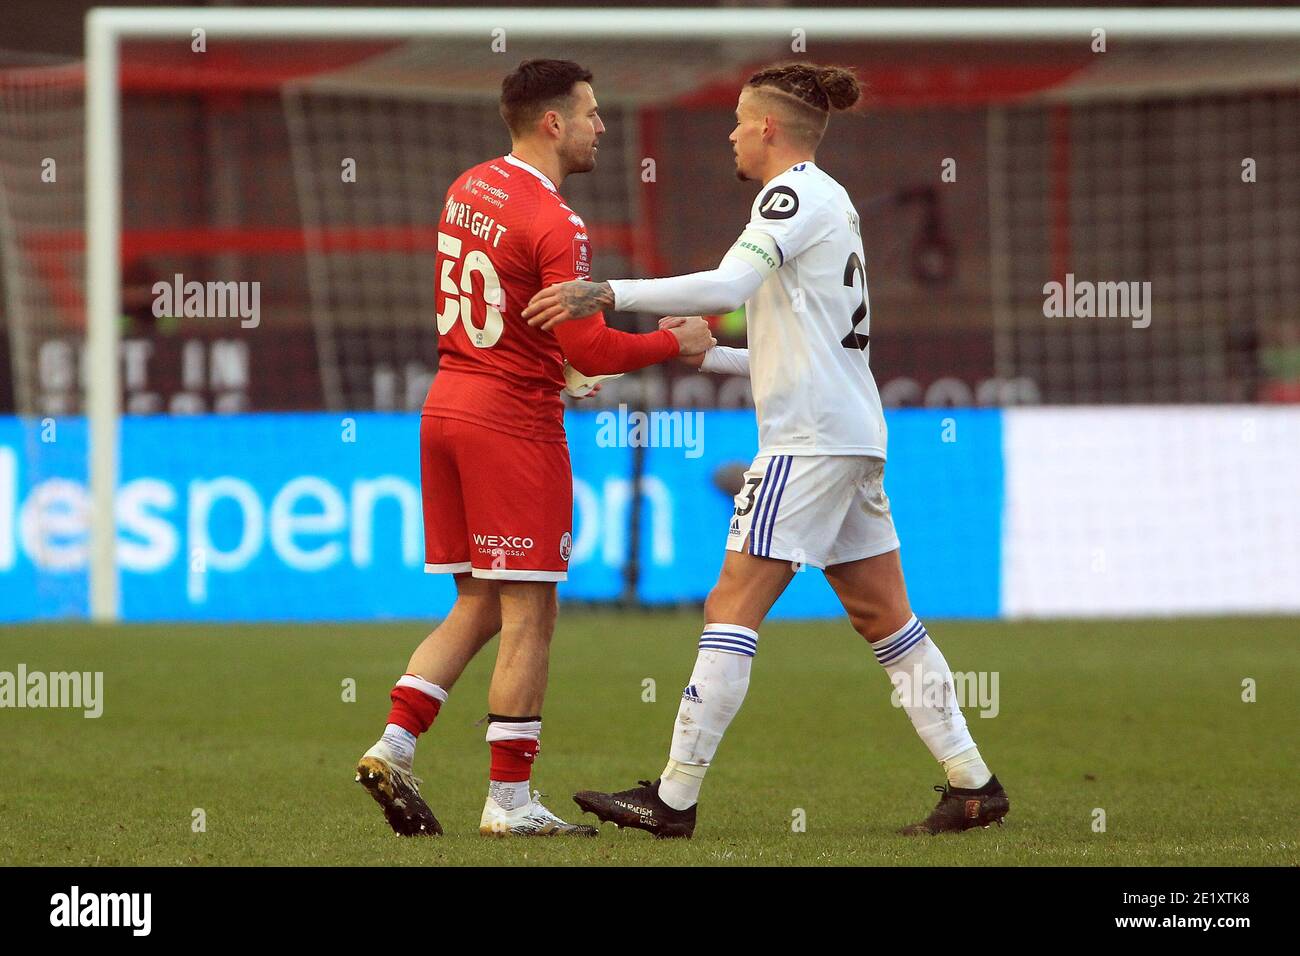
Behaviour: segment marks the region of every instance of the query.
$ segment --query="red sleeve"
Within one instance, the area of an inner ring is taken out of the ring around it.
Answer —
[[[661,362],[679,354],[679,343],[672,331],[660,330],[645,334],[626,333],[607,327],[602,312],[560,324],[553,330],[567,360],[584,375],[601,375],[628,372]],[[538,269],[544,288],[557,283],[590,277],[591,245],[585,226],[575,213],[570,219],[555,215],[539,218],[537,239]]]
[[[568,361],[580,372],[586,375],[601,375],[628,372],[661,362],[678,354],[679,350],[678,338],[669,330],[661,330],[644,334],[627,333],[607,327],[601,312],[591,316],[563,323],[555,327],[554,332]]]

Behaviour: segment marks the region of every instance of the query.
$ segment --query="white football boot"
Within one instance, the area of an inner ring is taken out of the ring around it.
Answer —
[[[528,804],[514,810],[503,810],[490,795],[486,800],[480,823],[480,834],[487,836],[598,836],[597,828],[587,825],[566,823],[539,802],[540,792],[534,791]]]

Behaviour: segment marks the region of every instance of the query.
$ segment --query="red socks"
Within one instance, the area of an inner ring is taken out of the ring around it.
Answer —
[[[440,687],[416,675],[406,674],[398,680],[390,695],[392,703],[387,723],[398,725],[417,737],[429,729],[447,697],[447,692]]]
[[[490,714],[486,738],[489,743],[491,755],[490,780],[510,783],[527,782],[530,778],[532,765],[540,749],[541,716],[511,717]]]
[[[490,742],[491,756],[490,779],[494,781],[507,782],[519,782],[528,781],[531,776],[531,768],[539,748],[538,742],[533,740],[506,740]]]

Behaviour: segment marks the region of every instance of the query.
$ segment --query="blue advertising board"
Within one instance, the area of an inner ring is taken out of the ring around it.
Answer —
[[[349,620],[438,617],[446,612],[454,595],[448,576],[424,574],[418,455],[418,416],[408,414],[265,413],[233,416],[128,417],[121,420],[120,479],[116,509],[123,620]],[[721,565],[732,502],[714,480],[721,467],[749,464],[757,444],[752,411],[675,411],[648,432],[666,440],[642,449],[627,411],[569,412],[567,422],[575,485],[571,578],[559,587],[563,598],[600,601],[619,598],[625,587],[634,454],[644,454],[639,517],[639,600],[654,605],[698,602],[707,594]],[[988,410],[890,412],[890,460],[886,475],[913,605],[922,616],[990,617],[998,614],[1002,490],[1001,413]],[[86,424],[77,418],[39,421],[0,417],[0,621],[86,616],[88,606]],[[840,608],[819,571],[802,570],[772,613],[781,617],[838,617]]]

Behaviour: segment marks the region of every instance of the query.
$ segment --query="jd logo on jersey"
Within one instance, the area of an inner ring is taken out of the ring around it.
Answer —
[[[788,187],[779,185],[769,190],[763,197],[758,211],[764,218],[776,220],[790,218],[798,211],[799,203],[796,193]]]

